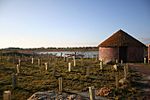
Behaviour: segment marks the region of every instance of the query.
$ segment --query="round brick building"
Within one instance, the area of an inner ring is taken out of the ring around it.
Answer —
[[[103,63],[114,62],[117,58],[119,62],[122,60],[124,61],[122,62],[142,62],[144,57],[144,51],[146,47],[144,44],[139,41],[128,34],[122,30],[119,30],[110,37],[103,42],[98,46],[99,48],[99,59],[101,59],[105,62]]]

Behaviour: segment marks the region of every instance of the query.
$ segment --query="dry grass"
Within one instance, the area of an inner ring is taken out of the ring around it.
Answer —
[[[17,88],[13,89],[11,84],[12,80],[11,75],[16,72],[16,65],[18,62],[17,58],[18,60],[19,56],[14,59],[15,58],[10,56],[8,60],[7,57],[3,57],[3,61],[0,61],[0,99],[2,99],[2,97],[3,91],[7,90],[11,90],[12,94],[12,100],[25,100],[31,96],[34,93],[38,91],[43,91],[54,90],[58,91],[58,78],[61,77],[63,78],[63,87],[64,91],[67,91],[76,90],[80,92],[87,91],[89,86],[95,86],[95,88],[100,88],[105,86],[111,88],[111,94],[107,96],[110,98],[138,98],[140,94],[141,93],[134,88],[130,87],[130,83],[127,88],[119,88],[117,91],[115,88],[115,73],[112,69],[111,65],[105,65],[103,71],[100,71],[99,66],[99,62],[94,59],[82,59],[84,60],[78,59],[76,60],[77,64],[77,66],[73,67],[72,65],[72,71],[68,73],[68,62],[65,62],[63,58],[50,58],[46,56],[41,56],[43,57],[39,57],[43,60],[41,66],[38,66],[37,61],[38,57],[34,57],[34,64],[31,64],[31,57],[22,57],[21,60],[22,60],[21,65],[21,72],[18,76],[18,84]],[[123,78],[123,68],[120,68],[118,72],[119,72],[119,79]],[[44,62],[49,62],[48,70],[46,72],[45,69]],[[90,74],[87,78],[86,72],[86,68],[89,67],[89,74]],[[73,63],[72,59],[70,59],[69,62]],[[131,75],[131,72],[129,76],[133,75],[132,76],[134,77],[133,72]],[[55,76],[54,73],[54,68],[55,70]]]

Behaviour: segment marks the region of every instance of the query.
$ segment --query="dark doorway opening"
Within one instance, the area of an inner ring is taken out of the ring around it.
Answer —
[[[127,61],[127,47],[125,46],[121,46],[123,47],[119,47],[119,63],[122,59],[123,61],[124,62],[126,63]]]

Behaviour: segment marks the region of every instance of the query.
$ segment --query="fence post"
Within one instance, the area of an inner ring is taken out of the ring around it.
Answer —
[[[86,67],[86,75],[88,78],[89,74],[90,68],[89,67],[90,66]]]
[[[102,72],[103,68],[103,61],[100,61],[100,69]]]
[[[125,64],[124,67],[124,78],[127,79],[127,69]]]
[[[55,66],[54,68],[53,66],[52,76],[55,76],[56,72]]]
[[[21,64],[21,60],[19,58],[18,63],[19,61],[19,67]]]
[[[146,64],[146,58],[144,56],[144,64]]]
[[[121,66],[123,64],[123,60],[121,60]]]
[[[14,90],[17,86],[17,77],[13,72],[12,77],[12,87]]]
[[[18,75],[20,72],[20,66],[17,64],[16,68],[17,72]]]
[[[118,64],[118,59],[116,59],[116,64]]]
[[[118,68],[117,69],[118,65],[116,64],[114,66],[113,64],[113,68],[115,69],[116,72]]]
[[[90,100],[95,100],[95,91],[94,86],[90,87],[89,88],[89,92]]]
[[[48,64],[46,63],[45,63],[45,68],[46,72],[48,68]]]
[[[40,66],[40,59],[38,57],[38,66]]]
[[[74,66],[76,66],[76,61],[75,56],[73,56]]]
[[[66,62],[66,56],[64,54],[64,62]]]
[[[4,91],[3,96],[3,100],[11,100],[11,91],[7,90],[9,91]]]
[[[118,90],[119,85],[118,72],[115,73],[115,77],[116,89]]]
[[[129,66],[130,65],[126,64],[126,68],[127,76],[129,71]]]
[[[68,71],[71,72],[71,63],[69,61],[68,66]]]
[[[34,59],[33,57],[31,63],[34,64]]]
[[[58,77],[59,85],[59,93],[61,94],[63,90],[63,88],[62,90],[63,86],[62,83],[63,85],[62,81],[62,77],[60,77],[59,79]]]

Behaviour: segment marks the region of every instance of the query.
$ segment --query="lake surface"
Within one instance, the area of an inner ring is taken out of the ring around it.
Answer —
[[[63,57],[67,55],[75,54],[76,52],[76,55],[83,55],[83,58],[94,58],[98,57],[99,52],[97,51],[60,51],[56,52],[50,51],[52,52],[40,52],[37,54],[49,54],[57,56],[63,56]]]

